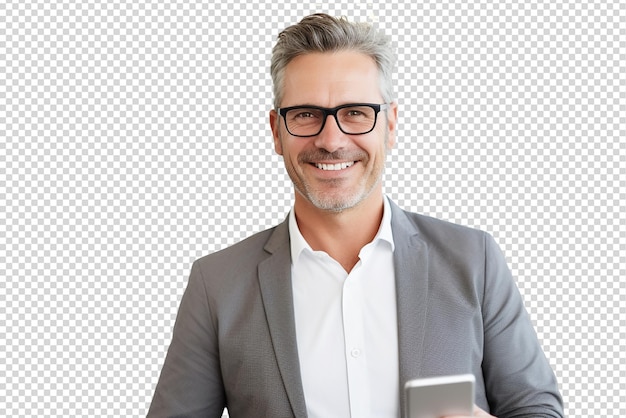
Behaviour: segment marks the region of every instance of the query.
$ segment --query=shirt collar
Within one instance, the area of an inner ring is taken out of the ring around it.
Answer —
[[[297,224],[294,208],[293,207],[289,214],[289,227],[291,254],[292,264],[297,261],[302,251],[306,249],[310,251],[313,251],[302,235]],[[377,233],[372,242],[373,244],[380,239],[389,243],[393,252],[395,248],[391,225],[391,208],[387,196],[383,196],[383,217]]]

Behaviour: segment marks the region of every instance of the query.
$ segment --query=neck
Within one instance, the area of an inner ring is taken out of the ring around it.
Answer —
[[[350,272],[358,260],[359,251],[375,237],[383,217],[383,201],[382,188],[374,191],[364,200],[355,207],[338,212],[326,211],[317,208],[297,193],[294,207],[299,230],[304,238],[313,250],[326,252],[334,259],[340,263],[346,271]]]

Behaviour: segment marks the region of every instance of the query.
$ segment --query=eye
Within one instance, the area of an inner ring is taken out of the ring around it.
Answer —
[[[372,108],[364,106],[355,106],[351,107],[347,107],[341,110],[339,114],[342,120],[354,122],[365,120],[368,120],[374,116],[374,112]]]
[[[293,116],[295,120],[296,119],[304,119],[317,117],[312,112],[308,111],[301,111]]]
[[[346,116],[353,117],[364,116],[364,112],[358,109],[350,109],[346,112]]]
[[[296,108],[292,109],[287,113],[287,117],[290,121],[300,123],[316,121],[320,119],[322,115],[320,111],[316,109],[310,108]]]

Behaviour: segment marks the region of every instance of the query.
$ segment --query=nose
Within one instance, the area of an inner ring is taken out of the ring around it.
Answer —
[[[343,133],[340,129],[334,116],[332,115],[328,115],[324,126],[322,130],[315,139],[315,146],[318,148],[323,149],[329,152],[333,152],[344,147],[347,135]]]

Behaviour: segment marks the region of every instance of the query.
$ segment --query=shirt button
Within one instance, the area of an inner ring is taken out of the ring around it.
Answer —
[[[357,348],[355,348],[351,350],[351,356],[354,358],[358,358],[361,354],[361,350]]]

